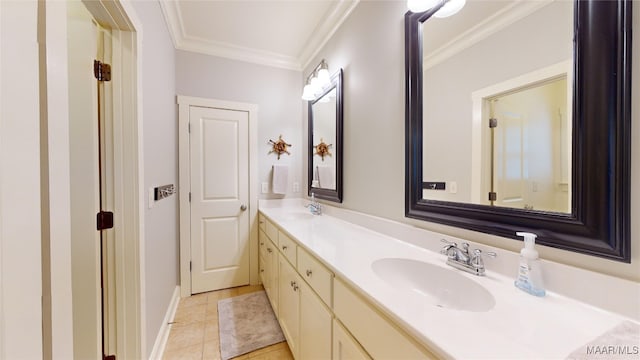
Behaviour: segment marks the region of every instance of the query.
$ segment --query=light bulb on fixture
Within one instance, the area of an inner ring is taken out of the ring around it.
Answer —
[[[449,0],[432,16],[439,18],[445,18],[453,15],[460,11],[466,4],[466,0]]]
[[[423,12],[428,10],[432,8],[436,5],[437,5],[440,0],[408,0],[407,2],[407,6],[410,11],[416,13]]]
[[[312,91],[316,94],[320,93],[322,91],[322,87],[318,78],[319,77],[314,76],[311,80],[311,83],[310,83]]]
[[[308,84],[304,86],[303,91],[302,99],[308,101],[314,100],[315,99],[315,95],[311,85],[309,84]]]
[[[323,59],[320,65],[320,68],[317,73],[316,78],[317,78],[321,88],[323,88],[327,86],[331,81],[328,69],[328,65],[327,64]]]

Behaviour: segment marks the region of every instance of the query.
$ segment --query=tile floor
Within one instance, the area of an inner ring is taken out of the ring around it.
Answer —
[[[218,300],[257,291],[264,290],[260,284],[256,286],[247,286],[216,291],[196,295],[180,300],[165,349],[163,359],[171,360],[178,359],[194,359],[213,360],[220,359],[218,323],[217,302]],[[249,359],[262,360],[294,360],[286,342],[282,342],[235,358],[239,360]]]

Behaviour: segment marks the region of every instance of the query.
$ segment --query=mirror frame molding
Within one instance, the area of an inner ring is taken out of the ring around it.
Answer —
[[[331,76],[331,85],[319,96],[314,100],[308,102],[308,195],[315,194],[316,198],[342,203],[343,189],[343,93],[343,70],[341,68]],[[317,188],[312,188],[314,151],[313,138],[313,115],[312,106],[321,98],[330,92],[334,87],[336,90],[336,141],[335,147],[336,165],[336,190]]]
[[[422,49],[422,23],[431,17],[445,2],[426,12],[405,14],[406,137],[405,176],[405,216],[504,237],[516,239],[515,231],[528,231],[538,234],[538,243],[552,247],[629,263],[631,259],[630,207],[631,171],[631,54],[632,0],[576,0],[574,12],[574,83],[572,161],[572,213],[567,214],[496,207],[422,199],[423,166]]]

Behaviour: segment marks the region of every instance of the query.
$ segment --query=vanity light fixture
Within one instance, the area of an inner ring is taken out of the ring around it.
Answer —
[[[450,0],[444,4],[433,16],[437,18],[445,18],[453,15],[459,12],[463,8],[466,3],[466,0]]]
[[[451,16],[455,14],[461,10],[464,6],[466,4],[466,0],[449,0],[432,16],[439,18],[443,18]],[[442,0],[407,0],[407,6],[410,11],[415,13],[427,11],[437,5]]]
[[[415,13],[422,12],[426,11],[437,5],[440,0],[408,0],[407,2],[407,6],[410,11]]]
[[[331,81],[326,60],[322,59],[322,61],[318,64],[307,78],[307,82],[303,89],[302,99],[309,101],[314,100]]]

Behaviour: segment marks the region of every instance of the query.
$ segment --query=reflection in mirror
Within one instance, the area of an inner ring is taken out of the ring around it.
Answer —
[[[405,16],[406,104],[406,151],[405,216],[413,218],[515,239],[517,231],[536,232],[539,244],[630,263],[630,253],[631,63],[632,0],[523,1],[507,2],[486,0],[469,2],[458,14],[444,20],[432,16],[445,2],[422,13],[407,12]]]
[[[343,119],[342,80],[342,71],[341,69],[331,77],[331,84],[323,93],[314,100],[310,101],[308,109],[309,113],[309,158],[308,163],[309,195],[314,194],[318,198],[338,202],[342,202],[342,123]]]
[[[423,24],[423,165],[424,199],[506,207],[549,212],[571,213],[571,109],[573,54],[573,3],[568,1],[479,1],[468,3],[457,15],[446,18],[431,18]],[[433,187],[433,183],[444,183],[444,186]]]
[[[332,190],[336,190],[336,161],[333,155],[332,149],[336,141],[336,90],[335,87],[312,103],[313,123],[313,135],[314,143],[312,143],[313,149],[313,176],[311,186],[314,188],[319,188]]]

